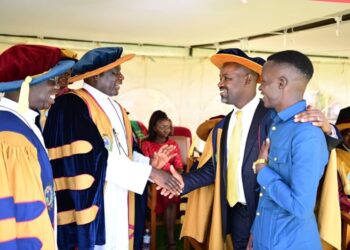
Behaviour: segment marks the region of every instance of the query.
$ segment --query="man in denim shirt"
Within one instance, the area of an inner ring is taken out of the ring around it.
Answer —
[[[314,209],[319,181],[323,174],[325,166],[328,160],[328,152],[325,138],[321,129],[312,125],[312,123],[297,123],[293,120],[295,115],[306,110],[306,103],[303,97],[306,87],[313,74],[313,66],[308,57],[299,52],[290,50],[276,53],[270,56],[263,67],[262,82],[259,88],[263,96],[264,107],[275,109],[272,115],[273,121],[269,131],[269,138],[263,144],[259,154],[259,158],[255,163],[253,168],[257,173],[257,180],[260,186],[260,198],[252,231],[253,249],[322,249],[314,213]]]

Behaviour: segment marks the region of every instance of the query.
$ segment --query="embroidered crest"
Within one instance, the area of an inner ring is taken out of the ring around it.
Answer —
[[[109,151],[112,151],[112,143],[109,137],[107,136],[109,135],[102,135],[102,137],[104,144],[105,148]]]
[[[46,205],[47,205],[48,210],[52,209],[54,204],[54,194],[53,187],[51,185],[47,185],[49,186],[46,186],[44,192]]]

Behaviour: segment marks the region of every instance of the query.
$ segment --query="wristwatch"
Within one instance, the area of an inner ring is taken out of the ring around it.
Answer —
[[[258,159],[253,163],[253,168],[252,166],[253,170],[254,174],[258,173],[257,172],[256,167],[257,164],[267,164],[268,162],[266,159],[260,158]]]

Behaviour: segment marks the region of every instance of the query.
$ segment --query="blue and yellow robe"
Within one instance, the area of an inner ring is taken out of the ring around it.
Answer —
[[[40,141],[31,129],[20,119],[15,115],[10,112],[0,110],[0,184],[0,249],[54,249],[55,247],[53,228],[54,214],[54,202],[53,179],[51,167],[46,151]]]

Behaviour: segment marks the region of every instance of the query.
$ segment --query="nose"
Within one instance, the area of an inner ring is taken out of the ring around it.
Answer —
[[[218,83],[217,84],[217,85],[219,88],[223,86],[223,82],[221,78]]]
[[[118,79],[123,80],[124,80],[124,75],[121,73],[118,74]]]

